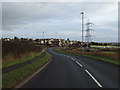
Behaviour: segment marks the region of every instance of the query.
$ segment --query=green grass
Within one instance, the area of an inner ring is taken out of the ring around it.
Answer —
[[[100,60],[111,63],[118,65],[120,65],[120,61],[119,63],[118,60],[113,59],[104,57],[91,55],[82,55],[88,57],[95,59]]]
[[[2,83],[3,88],[12,88],[16,86],[18,84],[23,80],[28,77],[28,76],[32,74],[37,70],[40,68],[46,63],[50,60],[51,56],[50,54],[46,52],[46,55],[41,59],[31,64],[29,64],[25,66],[20,68],[7,73],[3,74]]]
[[[70,52],[60,51],[60,49],[55,49],[55,51],[66,54],[76,55],[88,57],[90,58],[99,60],[111,63],[113,64],[120,65],[120,61],[118,61],[118,60],[105,57],[99,56],[89,55],[77,53]]]
[[[118,52],[106,51],[102,51],[102,53],[107,53],[114,54],[118,54]]]
[[[116,48],[118,46],[106,45],[108,46],[96,45],[91,45],[91,47],[101,48],[102,47],[107,47]]]
[[[41,55],[43,53],[41,52],[38,53],[33,56],[28,57],[20,59],[21,60],[15,60],[4,62],[2,64],[2,68],[4,68],[17,64],[19,64],[32,59],[36,57],[37,56]]]

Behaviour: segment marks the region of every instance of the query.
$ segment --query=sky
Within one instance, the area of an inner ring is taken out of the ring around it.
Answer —
[[[84,16],[85,20],[84,21],[85,23],[83,24],[86,24],[89,18],[90,23],[91,22],[95,24],[92,26],[93,30],[91,33],[93,36],[93,37],[92,41],[99,42],[114,42],[118,41],[118,3],[114,2],[3,2],[1,7],[0,8],[2,8],[2,37],[7,38],[12,38],[15,36],[19,37],[19,38],[23,37],[24,38],[31,38],[35,39],[39,38],[43,38],[43,36],[42,32],[44,32],[44,38],[52,38],[65,39],[69,38],[71,40],[77,40],[81,41],[81,12],[84,12]],[[86,25],[84,25],[85,30],[86,29]],[[85,33],[84,31],[84,35],[85,37]]]

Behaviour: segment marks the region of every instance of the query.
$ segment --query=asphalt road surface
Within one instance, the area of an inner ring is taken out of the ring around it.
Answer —
[[[53,58],[49,64],[40,72],[36,75],[29,81],[24,85],[23,84],[22,88],[118,88],[119,84],[118,79],[118,66],[113,64],[108,63],[97,60],[94,60],[92,59],[79,56],[67,55],[56,52],[50,48],[47,50],[51,55],[52,53]]]

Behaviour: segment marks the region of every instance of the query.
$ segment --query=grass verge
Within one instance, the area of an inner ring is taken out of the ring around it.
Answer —
[[[25,66],[20,68],[7,73],[3,74],[2,83],[2,88],[13,88],[23,80],[32,74],[37,70],[40,68],[50,60],[51,56],[50,54],[46,52],[46,55],[41,59],[31,64],[29,64]]]
[[[6,68],[13,65],[22,63],[32,59],[36,57],[37,56],[41,55],[42,53],[43,52],[38,52],[40,53],[37,53],[31,56],[25,58],[19,59],[21,60],[16,60],[4,62],[2,64],[2,68]]]
[[[120,65],[120,61],[118,60],[105,57],[92,55],[83,54],[70,52],[61,51],[58,49],[54,49],[55,51],[66,54],[75,55],[89,57],[90,58],[99,60],[107,62],[118,65]]]
[[[103,47],[110,48],[117,48],[119,46],[106,45],[108,46],[96,45],[91,45],[91,47],[100,48],[105,48]]]

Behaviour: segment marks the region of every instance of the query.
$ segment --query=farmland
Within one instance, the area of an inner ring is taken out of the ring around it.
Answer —
[[[107,46],[94,45],[91,45],[92,48],[118,48],[118,46],[107,45]]]
[[[40,55],[41,50],[42,52],[42,47],[38,46],[36,46],[32,43],[27,41],[15,41],[11,42],[13,41],[9,42],[3,41],[2,44],[2,59],[3,67],[7,67],[11,65],[18,64],[16,63],[21,63],[28,60],[33,58],[34,57],[38,55]]]
[[[64,49],[62,48],[57,48],[57,51],[59,51],[63,53],[69,54],[76,55],[84,56],[96,59],[108,62],[115,64],[120,64],[120,62],[118,58],[118,57],[120,54],[118,53],[118,49],[107,49],[109,48],[105,49],[96,49],[90,48],[92,49],[80,48],[71,49],[69,48]]]

